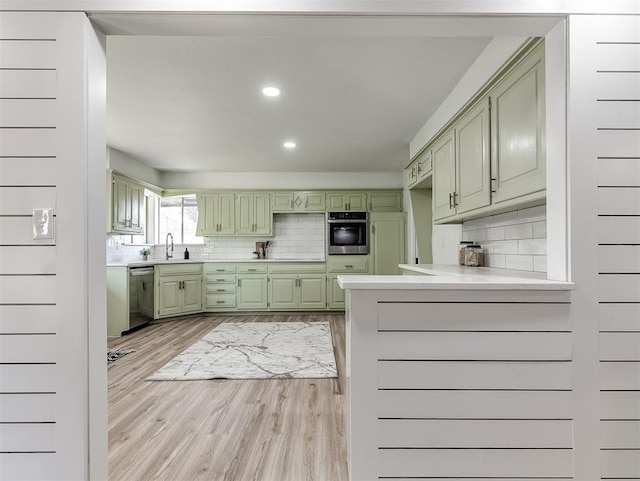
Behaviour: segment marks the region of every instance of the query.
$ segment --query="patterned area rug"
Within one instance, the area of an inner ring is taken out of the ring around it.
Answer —
[[[207,380],[212,379],[323,378],[337,377],[337,372],[329,322],[290,322],[222,323],[198,341],[169,362],[146,380]]]
[[[107,364],[109,364],[113,362],[130,353],[135,352],[135,350],[133,349],[108,348],[107,353]]]

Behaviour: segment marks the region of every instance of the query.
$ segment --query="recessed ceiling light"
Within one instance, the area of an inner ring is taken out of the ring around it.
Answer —
[[[292,149],[296,147],[296,143],[292,141],[287,141],[283,143],[283,146],[288,149]]]
[[[264,87],[262,91],[265,96],[272,97],[276,97],[280,95],[280,91],[279,89],[275,87],[270,86],[268,87]]]

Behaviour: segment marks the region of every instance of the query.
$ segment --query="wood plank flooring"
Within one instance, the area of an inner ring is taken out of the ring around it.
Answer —
[[[109,481],[139,481],[156,480],[179,481],[205,480],[212,481],[348,481],[344,424],[344,377],[345,359],[344,314],[297,314],[287,315],[265,315],[233,316],[203,315],[155,324],[129,335],[109,342],[110,347],[133,348],[137,350],[108,366],[109,420]],[[146,377],[222,322],[284,322],[297,320],[323,320],[330,321],[339,377],[335,379],[170,381],[145,381]]]

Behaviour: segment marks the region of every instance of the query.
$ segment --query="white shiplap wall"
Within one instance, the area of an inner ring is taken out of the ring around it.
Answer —
[[[629,479],[640,480],[640,18],[610,18],[594,27],[591,62],[596,88],[592,91],[597,115],[593,134],[596,144],[597,212],[598,273],[600,388],[600,467],[602,479]]]
[[[88,202],[87,187],[86,34],[88,23],[84,13],[50,14],[0,13],[0,480],[76,480],[88,478],[87,357],[87,206]],[[34,208],[53,208],[55,215],[53,240],[37,241],[32,239],[31,216]],[[107,383],[100,371],[96,371],[96,377]]]

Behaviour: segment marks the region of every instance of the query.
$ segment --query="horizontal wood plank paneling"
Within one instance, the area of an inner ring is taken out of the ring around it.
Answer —
[[[27,481],[51,479],[51,473],[56,472],[57,455],[52,453],[36,453],[4,454],[0,453],[0,479],[11,479],[11,481]],[[7,478],[10,473],[11,478]]]
[[[55,451],[55,424],[51,423],[33,424],[19,424],[0,424],[0,452],[40,452]]]
[[[0,186],[49,186],[53,185],[58,171],[58,161],[54,158],[0,158]]]
[[[571,333],[523,332],[380,332],[378,338],[378,359],[395,360],[554,360],[571,360]]]
[[[384,389],[503,389],[569,390],[572,386],[571,373],[571,364],[567,362],[499,362],[395,361],[378,361],[379,385]]]
[[[598,44],[596,48],[596,58],[594,58],[595,67],[599,71],[621,71],[625,72],[636,71],[640,71],[640,44],[636,43],[611,43],[609,44]]]
[[[0,394],[0,423],[17,422],[51,422],[55,420],[55,394]]]
[[[56,366],[52,364],[33,364],[31,365],[0,365],[0,393],[26,393],[33,392],[37,393],[48,392],[56,392],[57,376]]]
[[[0,129],[0,157],[50,157],[56,155],[56,133],[55,129],[26,128],[6,129]]]
[[[617,420],[622,419],[640,420],[640,392],[636,391],[619,392],[611,391],[609,392],[601,392],[600,397],[601,419]]]
[[[600,273],[640,273],[640,245],[608,245],[606,246],[599,246],[598,251],[598,267]]]
[[[56,47],[56,42],[48,40],[20,40],[4,39],[0,41],[0,57],[2,60],[2,67],[6,69],[10,68],[15,69],[52,69],[56,67],[57,56]]]
[[[456,450],[440,449],[431,450],[427,449],[381,449],[379,453],[379,472],[381,477],[389,476],[408,477],[414,476],[419,477],[428,472],[430,477],[470,478],[498,477],[571,477],[572,469],[572,450],[557,450],[537,449],[533,450],[469,449]]]
[[[600,159],[598,162],[598,186],[622,186],[631,187],[640,185],[640,158],[632,158],[630,159]],[[638,107],[640,110],[640,101]]]
[[[640,244],[640,216],[600,216],[597,221],[597,228],[598,242],[601,244]]]
[[[640,479],[640,450],[604,450],[600,452],[601,474],[603,479],[619,478],[634,479]]]
[[[622,187],[618,188],[599,188],[597,193],[598,197],[598,209],[600,215],[640,215],[640,188]]]
[[[45,334],[0,334],[0,363],[51,363],[56,361],[56,339],[55,335]]]
[[[0,246],[0,272],[5,275],[10,274],[55,274],[56,266],[56,246]]]
[[[600,359],[604,361],[640,361],[640,333],[623,332],[617,333],[600,333]]]
[[[10,276],[0,275],[0,304],[54,304],[56,301],[56,289],[55,276],[32,275],[18,276]]]
[[[15,215],[32,216],[33,209],[42,208],[56,208],[56,187],[12,187],[0,187],[0,216]]]
[[[378,329],[382,331],[393,330],[457,331],[564,331],[568,333],[571,329],[569,312],[570,304],[527,304],[525,309],[521,303],[455,303],[456,314],[455,318],[451,315],[452,303],[407,303],[402,305],[402,316],[397,315],[398,305],[391,303],[387,304],[383,303],[378,305]]]
[[[0,127],[22,127],[26,126],[37,127],[55,127],[57,113],[55,100],[27,99],[0,99]]]
[[[56,70],[0,70],[0,98],[5,99],[15,98],[22,99],[52,99],[56,97]],[[27,125],[33,126],[36,124],[28,124]],[[8,104],[1,104],[4,106]]]
[[[598,141],[598,149],[597,153],[598,157],[611,158],[630,157],[637,158],[640,154],[640,130],[601,130],[597,132]]]
[[[384,448],[501,448],[509,449],[520,448],[572,448],[572,421],[554,420],[468,420],[436,419],[421,420],[417,419],[389,419],[379,421],[379,447]]]
[[[380,418],[441,418],[496,419],[568,419],[572,418],[571,393],[567,391],[508,391],[418,390],[411,391],[397,390],[381,390],[378,395],[379,403],[378,412]]]
[[[627,420],[623,421],[602,421],[600,424],[601,446],[604,449],[640,449],[640,421],[634,421]]]
[[[599,75],[597,79],[595,94],[600,103],[604,100],[623,100],[627,101],[631,100],[640,101],[640,73],[620,72],[610,72]],[[606,116],[599,116],[599,125],[618,126],[616,118]],[[606,111],[599,111],[599,113],[606,113]],[[636,124],[631,126],[637,127]]]
[[[603,125],[615,128],[636,128],[640,127],[640,95],[637,101],[602,101],[597,104],[597,110],[598,116],[601,120]]]
[[[42,333],[56,333],[56,306],[52,305],[0,305],[0,334],[21,333],[31,333],[35,334]]]
[[[55,239],[33,239],[32,224],[32,217],[22,216],[20,217],[0,217],[0,246],[39,245],[55,245]]]
[[[600,302],[640,302],[640,274],[605,274],[599,276],[599,291]]]
[[[600,304],[599,309],[600,331],[633,331],[640,332],[640,303],[628,303],[626,304]]]
[[[620,390],[624,391],[633,390],[640,390],[640,362],[600,362],[600,384],[601,390]]]

